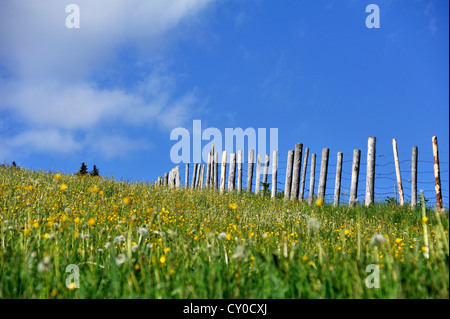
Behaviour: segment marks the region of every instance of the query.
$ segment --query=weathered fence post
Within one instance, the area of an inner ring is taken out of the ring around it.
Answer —
[[[307,147],[306,146],[304,156],[301,181],[300,192],[299,197],[300,201],[303,201],[304,196],[304,192],[306,179],[307,165],[309,152],[309,148]]]
[[[235,187],[235,181],[236,163],[236,153],[231,153],[230,156],[229,172],[228,185],[228,190],[232,191]]]
[[[186,163],[185,166],[185,187],[187,188],[189,184],[189,163]]]
[[[272,167],[272,181],[271,198],[274,199],[276,198],[277,188],[277,177],[278,159],[278,151],[274,150],[273,152]]]
[[[166,173],[164,175],[164,186],[168,186],[169,180],[169,175],[170,174]]]
[[[264,168],[262,182],[263,184],[267,184],[269,170],[270,154],[266,154],[265,157]]]
[[[223,151],[221,168],[221,172],[220,187],[220,192],[223,192],[225,188],[225,186],[226,180],[225,182],[226,175],[226,171],[227,155],[227,151]]]
[[[243,154],[242,150],[238,150],[237,155],[237,170],[238,174],[237,179],[237,190],[240,192],[242,189],[242,168],[243,158]]]
[[[299,193],[300,174],[301,164],[302,152],[303,144],[299,143],[296,143],[295,146],[294,156],[293,163],[293,169],[292,182],[290,198],[291,200],[295,200],[298,199]]]
[[[211,149],[211,167],[210,184],[213,189],[215,186],[215,182],[214,178],[215,174],[215,159],[214,144],[212,144]]]
[[[417,175],[418,151],[418,147],[413,145],[412,152],[411,175],[411,207],[414,208],[417,204]]]
[[[219,186],[218,183],[218,153],[216,152],[214,152],[214,186],[217,190]]]
[[[342,168],[343,154],[342,152],[338,152],[337,157],[336,175],[335,186],[334,201],[334,205],[335,207],[339,205],[340,197],[341,180],[342,172]]]
[[[196,183],[197,169],[198,164],[196,163],[194,163],[193,174],[192,178],[191,187],[192,188],[194,189],[196,187]]]
[[[357,149],[354,149],[353,154],[352,171],[351,184],[349,202],[349,206],[352,207],[355,205],[357,199],[358,185],[359,179],[360,161],[361,151]]]
[[[248,192],[252,192],[253,173],[255,156],[255,151],[254,149],[250,149],[249,154],[248,161],[248,165],[247,184],[247,190]]]
[[[368,142],[367,162],[366,177],[366,185],[365,202],[365,206],[368,206],[374,203],[374,198],[375,178],[375,174],[376,142],[376,137],[371,136],[373,137],[369,137]]]
[[[255,190],[255,194],[257,194],[259,193],[260,185],[261,165],[261,154],[258,154],[257,157],[256,174]]]
[[[310,185],[309,198],[308,203],[311,204],[314,198],[315,177],[316,156],[316,155],[314,152],[311,157],[310,179]]]
[[[399,162],[397,144],[395,137],[393,140],[392,138],[393,151],[395,166],[396,176],[397,180],[399,197],[400,201],[400,205],[403,206],[404,204],[404,197],[402,184],[400,167]]]
[[[201,165],[200,174],[199,186],[202,190],[203,188],[204,181],[205,169],[205,164],[203,164]]]
[[[432,140],[433,151],[434,165],[435,187],[437,209],[438,213],[442,213],[443,205],[441,190],[440,168],[439,161],[439,157],[438,146],[437,137],[433,135]]]
[[[205,187],[208,187],[210,183],[211,169],[211,154],[209,151],[208,156],[207,167],[206,172]]]
[[[200,185],[201,171],[202,165],[199,163],[197,167],[196,180],[196,184],[195,184],[196,186],[194,187],[198,188]]]
[[[174,175],[173,170],[172,168],[168,175],[169,184],[168,182],[168,184],[169,188],[173,188],[173,183],[174,185],[173,180],[174,180],[173,173]]]
[[[325,200],[326,187],[327,177],[328,164],[329,152],[329,148],[324,148],[322,152],[321,165],[320,176],[318,190],[318,199]]]
[[[180,188],[180,170],[179,166],[176,166],[175,169],[175,186],[176,188]]]
[[[292,175],[294,152],[293,150],[288,150],[287,160],[287,164],[285,180],[284,199],[286,200],[290,198],[291,187],[292,179]]]

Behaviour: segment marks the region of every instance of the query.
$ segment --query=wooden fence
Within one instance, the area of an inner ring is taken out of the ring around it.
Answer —
[[[309,164],[309,190],[305,190],[309,156],[309,147],[303,148],[303,144],[297,142],[293,150],[288,150],[284,178],[284,186],[278,187],[282,182],[278,181],[280,169],[278,151],[274,151],[271,157],[267,154],[258,154],[255,159],[255,150],[250,149],[247,162],[243,158],[241,150],[228,156],[226,150],[222,154],[222,160],[220,164],[220,176],[218,159],[220,154],[214,151],[213,145],[206,164],[185,164],[184,187],[189,187],[195,189],[209,188],[216,189],[221,193],[225,191],[243,191],[244,172],[246,176],[245,190],[257,194],[264,190],[268,194],[268,180],[269,170],[271,170],[271,189],[270,196],[275,199],[281,190],[285,193],[281,195],[286,200],[307,200],[310,205],[317,199],[326,201],[327,186],[330,148],[323,148],[321,156],[317,196],[315,194],[316,170],[316,154],[312,152]],[[341,151],[337,153],[336,169],[334,179],[333,206],[342,205],[342,185],[343,173],[351,175],[348,205],[353,207],[358,201],[358,188],[361,182],[360,178],[361,158],[361,150],[354,149],[352,159],[351,173],[343,171],[344,155]],[[375,202],[375,178],[389,178],[376,173],[377,166],[387,166],[385,165],[377,165],[376,144],[376,137],[369,137],[367,147],[367,159],[366,165],[364,205],[368,206]],[[437,138],[433,136],[432,141],[436,206],[440,212],[443,208],[443,201]],[[410,206],[415,207],[418,201],[417,185],[418,181],[418,149],[416,145],[412,149],[410,180]],[[401,174],[397,142],[394,138],[392,142],[396,184],[395,198],[399,197],[399,205],[405,205],[405,194]],[[173,188],[182,187],[181,180],[180,166],[176,166],[162,177],[158,177],[156,184]],[[256,174],[256,182],[253,188],[253,181]],[[247,164],[247,169],[243,169],[243,164]],[[193,180],[188,181],[191,175]],[[264,156],[264,167],[262,160]],[[304,195],[308,192],[309,196]]]

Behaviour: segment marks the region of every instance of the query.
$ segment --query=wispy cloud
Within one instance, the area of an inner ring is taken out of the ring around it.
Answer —
[[[14,135],[2,137],[3,153],[26,150],[40,152],[70,153],[89,149],[92,142],[89,138],[79,138],[80,134],[87,137],[96,132],[98,142],[95,150],[108,157],[120,155],[123,150],[132,151],[146,146],[145,142],[133,143],[131,138],[124,135],[109,136],[110,126],[126,128],[121,132],[126,132],[127,127],[150,127],[166,130],[181,124],[193,113],[193,109],[200,98],[195,87],[184,92],[177,90],[177,77],[150,61],[170,38],[170,32],[179,24],[200,12],[211,1],[207,0],[156,0],[150,1],[126,0],[105,1],[97,0],[77,0],[81,13],[81,29],[66,29],[65,24],[65,4],[57,0],[50,0],[43,2],[15,0],[2,2],[0,13],[0,99],[0,114],[8,114],[14,122],[21,123],[24,129]],[[103,73],[112,74],[119,55],[123,47],[131,47],[138,51],[132,64],[142,65],[141,72],[148,74],[136,76],[137,80],[124,86],[112,77],[107,79],[107,85],[96,83],[93,79]]]

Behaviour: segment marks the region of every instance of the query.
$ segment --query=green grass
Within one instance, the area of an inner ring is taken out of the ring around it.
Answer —
[[[359,206],[354,208],[310,205],[304,203],[234,192],[221,194],[212,190],[169,189],[144,183],[126,183],[104,178],[39,172],[9,167],[0,167],[0,298],[449,298],[448,212],[438,215],[431,207],[411,209],[393,204],[375,204],[369,207]],[[76,264],[80,271],[80,288],[70,289],[66,287],[66,266]],[[369,264],[378,264],[380,271],[380,288],[368,288],[364,281],[371,272],[365,272]],[[385,237],[386,242],[380,246],[371,245],[370,240],[377,232]],[[140,227],[149,231],[145,237],[139,233]],[[424,256],[425,245],[429,251],[429,259]],[[423,240],[426,227],[428,244]],[[428,220],[423,224],[424,211]],[[315,223],[321,224],[318,229],[314,228]],[[123,241],[115,242],[122,235]]]

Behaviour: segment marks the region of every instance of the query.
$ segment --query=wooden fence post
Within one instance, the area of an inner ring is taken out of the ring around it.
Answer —
[[[322,152],[321,165],[320,176],[318,190],[318,199],[326,200],[325,199],[326,188],[327,176],[328,164],[329,152],[329,148],[324,148]]]
[[[292,182],[290,198],[291,200],[295,200],[298,199],[299,193],[300,173],[302,156],[302,152],[303,144],[299,143],[296,143],[295,146],[294,156],[293,163],[293,169]]]
[[[227,155],[227,151],[223,151],[222,158],[221,171],[220,188],[220,190],[221,194],[224,190],[226,181],[225,182],[226,175],[226,171]]]
[[[433,151],[434,165],[435,187],[436,197],[437,210],[439,214],[442,213],[443,208],[443,204],[441,190],[440,168],[439,161],[439,157],[438,146],[437,137],[433,135],[432,140]]]
[[[417,204],[417,175],[418,155],[418,147],[413,145],[412,152],[411,175],[411,208],[415,208]]]
[[[285,180],[284,197],[285,201],[286,200],[290,198],[291,188],[292,178],[293,162],[294,154],[294,150],[288,150],[287,160],[287,164]]]
[[[267,184],[269,168],[270,158],[270,154],[266,154],[265,157],[264,168],[262,182],[263,184]]]
[[[231,153],[230,156],[229,172],[228,185],[228,190],[232,191],[233,190],[235,189],[235,181],[236,163],[236,153]]]
[[[210,182],[211,170],[211,154],[209,151],[208,156],[207,167],[206,172],[205,187],[208,187]]]
[[[252,192],[253,173],[255,156],[255,151],[254,149],[250,149],[249,153],[248,162],[247,182],[247,190],[248,192]]]
[[[198,164],[196,163],[194,163],[193,173],[191,185],[191,188],[195,189],[196,185],[197,168]]]
[[[376,162],[375,164],[376,152],[376,137],[371,136],[373,137],[369,137],[368,142],[367,162],[366,177],[366,185],[365,202],[365,206],[368,206],[374,203],[374,199],[375,177],[375,168]]]
[[[173,170],[172,168],[168,175],[168,179],[169,183],[168,184],[169,188],[173,188]]]
[[[277,188],[277,178],[278,160],[278,151],[274,150],[273,152],[272,167],[272,181],[271,198],[274,199],[276,198]]]
[[[341,180],[342,172],[342,168],[343,154],[342,152],[338,152],[337,157],[336,176],[335,185],[334,202],[334,206],[336,207],[339,205],[340,197]]]
[[[243,158],[243,154],[242,150],[238,150],[237,155],[237,175],[237,189],[239,193],[242,189],[242,168]]]
[[[305,184],[306,180],[307,166],[309,152],[309,148],[307,147],[306,146],[304,156],[301,181],[300,192],[299,197],[300,201],[303,201],[304,195]]]
[[[185,187],[187,188],[189,185],[189,163],[186,163],[185,166]]]
[[[202,164],[201,166],[200,173],[199,186],[202,190],[203,188],[204,181],[205,169],[205,164]]]
[[[358,185],[359,179],[360,161],[361,151],[357,149],[354,149],[353,154],[352,170],[351,185],[349,202],[349,206],[352,207],[355,205],[357,199]]]
[[[400,206],[404,206],[404,195],[403,191],[401,175],[399,162],[397,145],[396,138],[392,139],[393,151],[395,166],[396,176],[397,180],[399,197],[400,201]]]
[[[170,174],[166,173],[164,175],[164,186],[168,186],[169,179],[169,175]]]
[[[180,188],[180,168],[181,167],[177,166],[175,168],[175,186],[176,188]]]
[[[257,157],[256,174],[255,190],[255,194],[257,194],[259,193],[260,185],[261,165],[261,154],[258,154]]]
[[[218,154],[216,151],[214,154],[214,186],[217,190],[219,186],[218,183]]]
[[[316,159],[316,155],[314,152],[311,157],[310,179],[310,185],[309,198],[308,203],[311,205],[313,201],[314,197],[315,179],[315,173]]]
[[[214,144],[212,144],[211,149],[211,167],[210,184],[213,189],[215,186],[214,180],[215,168],[215,160],[214,153],[215,155],[214,148]]]

